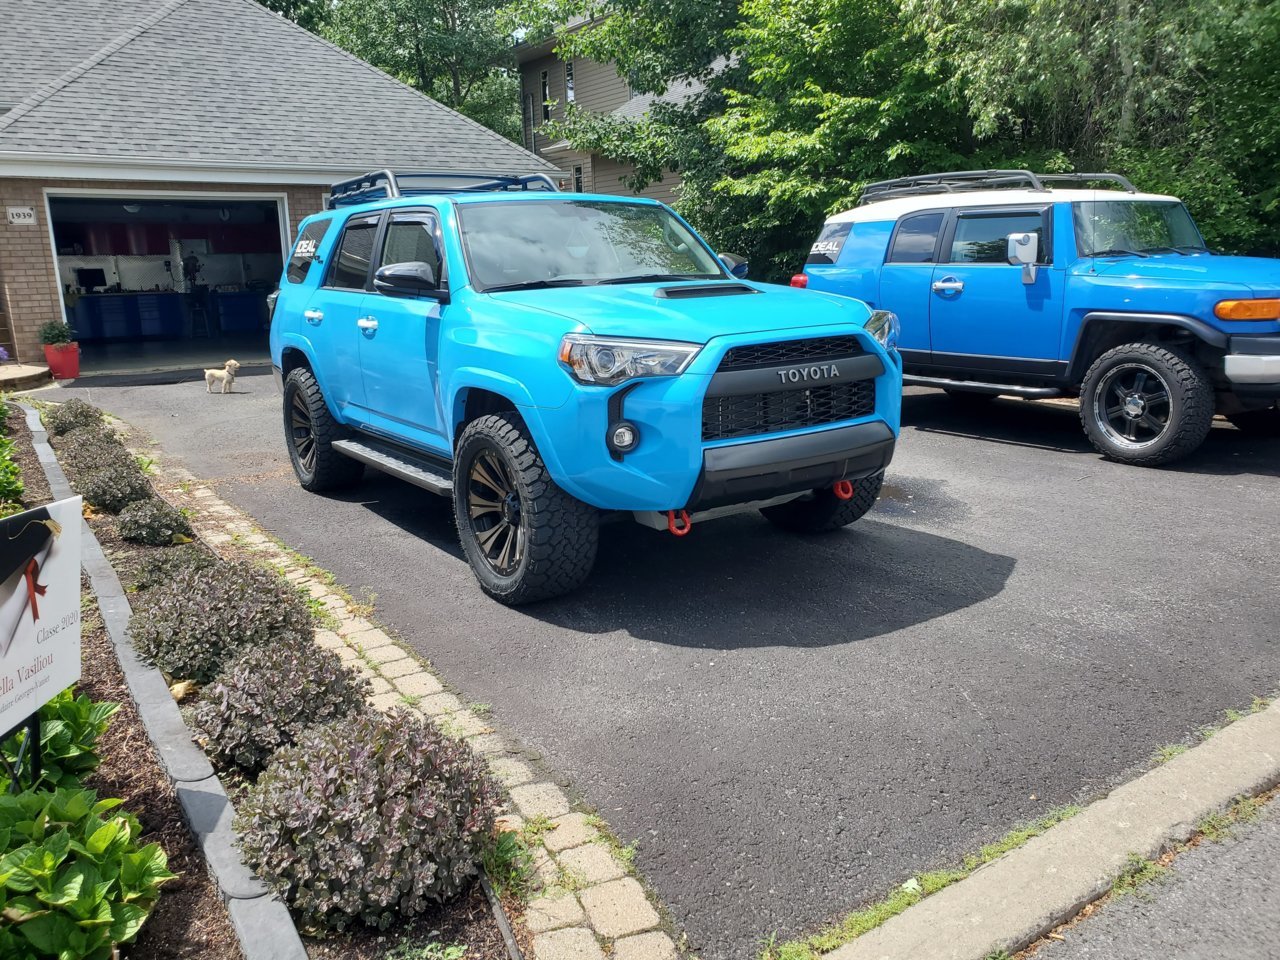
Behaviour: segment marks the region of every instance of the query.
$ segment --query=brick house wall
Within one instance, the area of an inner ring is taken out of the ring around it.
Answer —
[[[250,200],[253,193],[285,194],[290,235],[285,239],[291,243],[301,219],[323,209],[327,190],[319,186],[225,184],[23,178],[0,178],[0,210],[9,206],[33,207],[37,216],[35,225],[9,225],[6,218],[0,221],[0,341],[15,360],[43,363],[43,352],[38,335],[39,327],[51,320],[63,319],[62,302],[43,189],[47,188],[78,188],[107,191],[125,190],[190,192],[196,200],[201,192],[238,193]]]

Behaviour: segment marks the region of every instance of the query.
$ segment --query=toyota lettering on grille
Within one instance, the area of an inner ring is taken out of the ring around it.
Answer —
[[[806,367],[795,367],[776,371],[782,383],[798,383],[814,381],[838,379],[841,375],[838,366],[834,364],[823,364]]]

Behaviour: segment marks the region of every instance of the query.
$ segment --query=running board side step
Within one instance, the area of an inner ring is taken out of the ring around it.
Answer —
[[[374,467],[390,475],[442,496],[453,497],[452,478],[444,468],[431,462],[428,458],[415,456],[412,452],[367,438],[357,440],[352,439],[333,441],[332,448],[346,456]]]
[[[1025,398],[1044,399],[1060,397],[1064,395],[1062,389],[1051,387],[1033,387],[920,376],[916,375],[904,375],[903,379],[904,385],[932,387],[995,395],[1011,395]]]

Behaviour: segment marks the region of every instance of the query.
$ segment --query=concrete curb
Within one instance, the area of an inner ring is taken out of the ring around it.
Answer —
[[[1012,852],[980,868],[965,879],[925,899],[874,930],[828,955],[829,960],[978,960],[998,951],[1016,952],[1075,915],[1082,907],[1107,892],[1132,853],[1150,860],[1192,835],[1201,819],[1228,806],[1236,797],[1259,794],[1280,782],[1280,705],[1279,701],[1263,711],[1234,722],[1199,745],[1125,785]]]
[[[230,914],[245,960],[308,960],[306,952],[287,908],[249,870],[236,851],[231,825],[234,808],[206,756],[197,748],[161,673],[140,662],[126,636],[131,609],[121,583],[88,524],[83,520],[83,567],[98,598],[102,617],[141,720],[173,785],[186,818],[198,840]],[[64,499],[75,495],[58,462],[36,409],[21,403],[37,456],[47,477],[54,499]]]

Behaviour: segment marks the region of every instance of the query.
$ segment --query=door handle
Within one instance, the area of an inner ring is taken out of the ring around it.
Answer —
[[[361,330],[368,331],[376,331],[378,328],[378,321],[372,316],[357,319],[357,325]]]
[[[319,324],[323,319],[324,315],[322,311],[314,309],[306,309],[304,312],[304,317],[306,321],[314,325]]]
[[[948,277],[941,280],[933,282],[931,288],[934,292],[941,293],[958,293],[963,291],[964,287],[964,282],[952,277]]]

